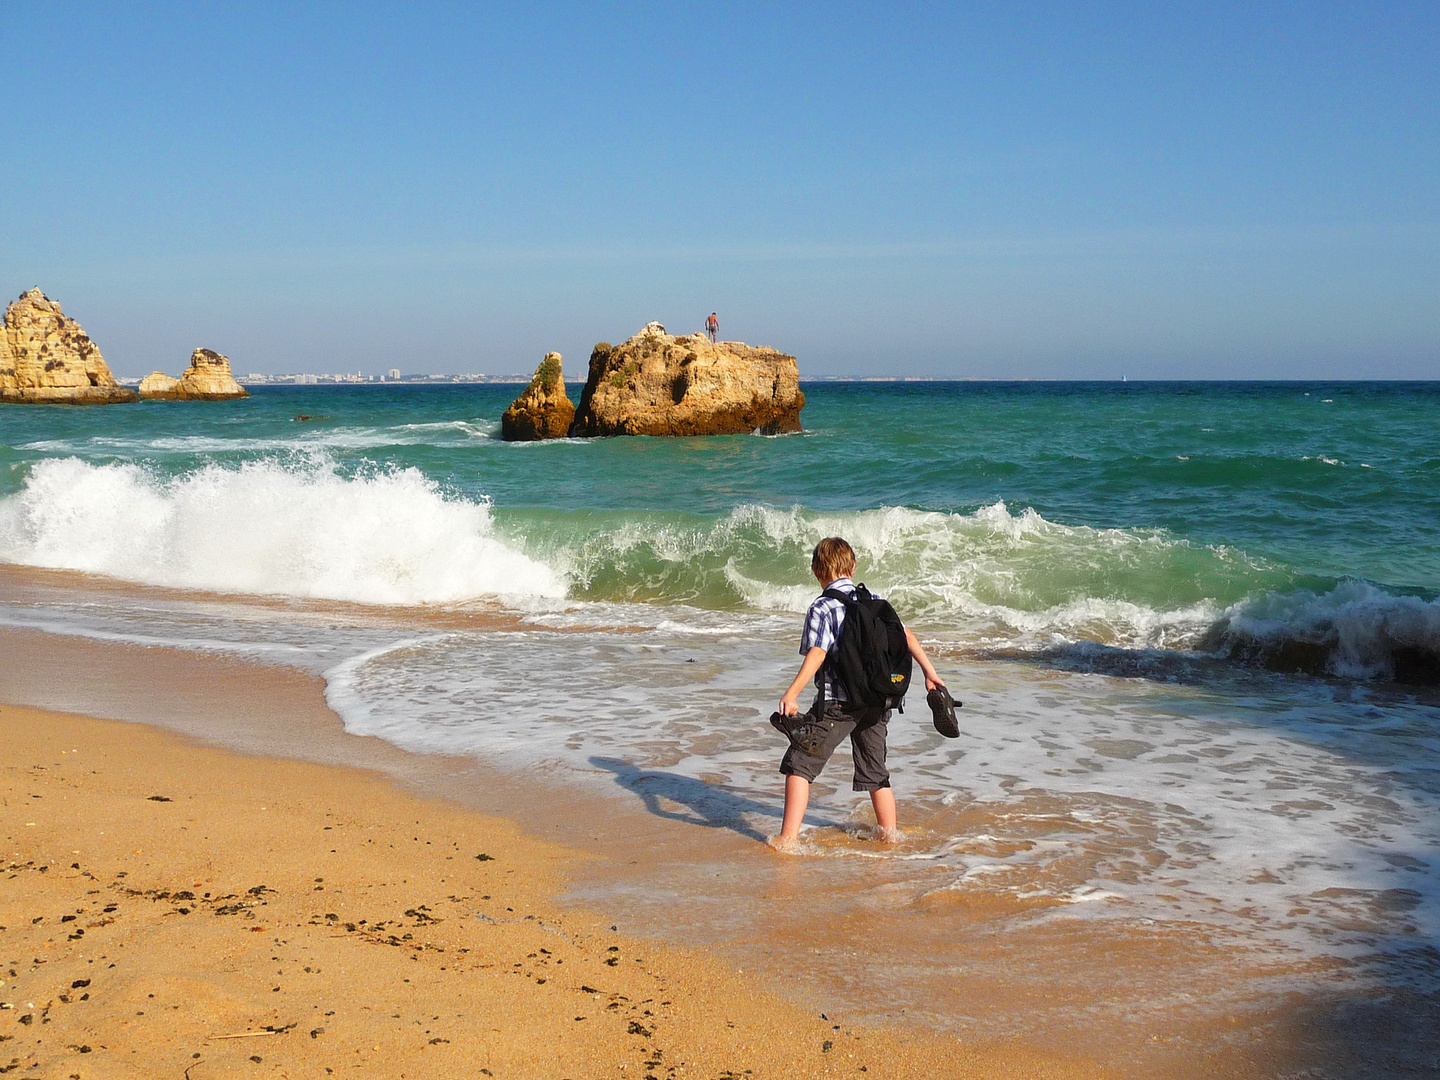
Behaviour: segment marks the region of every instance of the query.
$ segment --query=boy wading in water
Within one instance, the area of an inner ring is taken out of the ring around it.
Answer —
[[[797,675],[780,700],[778,713],[787,718],[799,714],[798,697],[805,684],[813,679],[819,692],[801,730],[808,737],[793,741],[780,764],[780,772],[786,776],[783,826],[774,844],[782,848],[796,843],[809,798],[810,786],[840,743],[850,737],[854,761],[853,790],[870,792],[880,838],[890,843],[898,839],[896,808],[886,764],[886,732],[890,709],[851,703],[826,661],[839,639],[846,617],[846,603],[823,594],[810,605],[802,632],[800,652],[805,657]],[[835,590],[854,597],[857,587],[852,579],[857,563],[852,547],[842,538],[828,537],[817,544],[812,555],[811,569],[824,591]],[[907,627],[904,632],[910,655],[923,673],[927,691],[945,685],[913,633]]]

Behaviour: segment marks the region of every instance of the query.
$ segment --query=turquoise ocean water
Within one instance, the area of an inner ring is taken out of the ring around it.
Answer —
[[[1440,384],[950,384],[810,384],[804,436],[505,444],[493,436],[513,387],[260,388],[251,400],[224,407],[156,404],[92,411],[10,409],[0,416],[0,556],[17,562],[78,568],[147,582],[385,602],[457,602],[488,594],[693,605],[709,610],[799,608],[811,592],[803,553],[827,530],[857,539],[871,583],[897,594],[911,618],[947,638],[1000,645],[1074,642],[1216,650],[1339,676],[1393,677],[1431,682],[1440,674],[1435,598],[1440,585]],[[444,566],[446,544],[483,541],[497,565]]]
[[[798,617],[814,594],[807,553],[821,535],[844,534],[860,553],[860,577],[892,598],[966,701],[964,736],[947,743],[912,712],[892,726],[891,759],[909,836],[885,871],[925,955],[895,969],[942,965],[965,934],[936,915],[936,897],[1009,896],[1015,926],[1059,918],[1189,928],[1277,957],[1338,960],[1322,977],[1368,993],[1440,989],[1440,532],[1440,383],[1155,384],[825,383],[807,385],[803,435],[670,440],[640,438],[504,444],[497,421],[517,387],[264,387],[240,403],[154,403],[94,409],[7,407],[0,413],[0,562],[91,573],[158,589],[56,592],[43,602],[0,602],[0,623],[124,640],[227,651],[314,670],[347,726],[412,750],[467,754],[653,805],[678,819],[759,839],[776,830],[778,744],[764,718],[795,667]],[[812,804],[809,854],[835,868],[874,862],[842,752]]]

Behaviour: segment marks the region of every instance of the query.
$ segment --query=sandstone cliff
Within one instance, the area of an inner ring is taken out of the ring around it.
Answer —
[[[0,401],[43,404],[100,404],[137,401],[137,392],[119,386],[98,349],[76,321],[64,315],[59,304],[48,298],[36,287],[8,305],[0,338]]]
[[[512,441],[525,441],[564,437],[568,434],[575,415],[575,407],[569,399],[563,382],[562,359],[559,353],[551,352],[546,354],[530,383],[502,416],[501,428],[502,438]]]
[[[679,338],[666,334],[663,326],[653,322],[618,347],[602,343],[592,352],[589,373],[571,434],[583,436],[633,435],[679,436],[751,433],[774,434],[801,430],[800,412],[804,405],[795,358],[772,349],[735,342],[710,343],[703,333]]]
[[[177,379],[172,379],[160,372],[154,372],[141,381],[139,393],[142,398],[168,400],[220,400],[248,397],[248,392],[233,378],[229,359],[213,350],[202,348],[194,350],[188,369]]]

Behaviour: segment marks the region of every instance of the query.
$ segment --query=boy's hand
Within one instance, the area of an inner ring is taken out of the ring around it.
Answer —
[[[799,713],[798,699],[788,694],[780,698],[778,710],[783,716],[793,716]]]
[[[926,677],[925,684],[927,692],[931,691],[945,684],[938,674]]]

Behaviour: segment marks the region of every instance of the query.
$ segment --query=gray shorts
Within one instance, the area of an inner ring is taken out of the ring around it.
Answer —
[[[781,774],[799,776],[812,782],[817,778],[827,761],[846,737],[850,737],[854,762],[853,790],[868,792],[890,787],[890,779],[886,764],[886,736],[889,711],[877,709],[852,709],[846,704],[826,699],[822,715],[818,698],[806,715],[807,727],[818,728],[813,734],[819,736],[815,753],[809,753],[792,744],[779,765]]]

